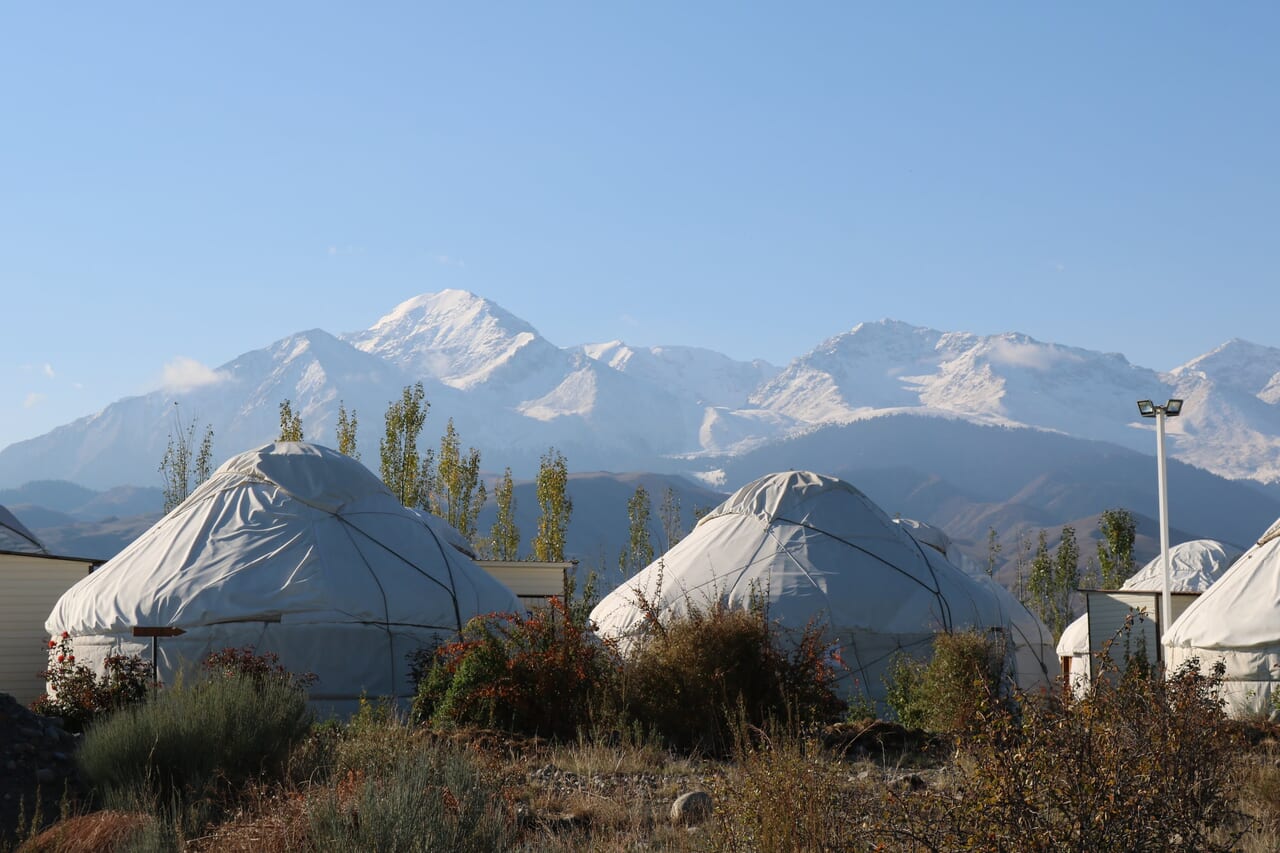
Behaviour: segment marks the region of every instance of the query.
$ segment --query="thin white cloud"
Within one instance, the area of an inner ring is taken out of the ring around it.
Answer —
[[[32,409],[37,407],[45,401],[46,395],[36,392],[30,392],[25,398],[23,402],[23,407],[26,409]]]
[[[163,389],[170,391],[187,391],[200,387],[224,381],[227,376],[192,359],[179,356],[164,365],[161,382]]]
[[[439,254],[435,256],[436,262],[441,265],[462,268],[466,268],[466,262],[461,259],[455,258],[446,254]]]
[[[993,363],[1042,371],[1050,369],[1063,362],[1077,362],[1081,360],[1079,355],[1061,349],[1052,345],[1033,343],[1024,343],[1005,340],[998,340],[992,345],[989,358]]]
[[[365,247],[358,245],[343,245],[333,244],[326,247],[326,251],[329,257],[360,255],[365,254]]]
[[[45,378],[55,378],[56,373],[51,363],[46,362],[38,364],[28,363],[19,365],[19,369],[26,374],[39,375]]]

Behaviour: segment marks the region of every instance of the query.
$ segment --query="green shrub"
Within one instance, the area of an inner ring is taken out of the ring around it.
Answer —
[[[1005,648],[1003,640],[996,636],[975,631],[938,634],[934,640],[932,657],[925,663],[900,653],[892,662],[886,684],[886,701],[904,727],[943,733],[960,733],[972,725],[976,717],[998,701],[1004,688]]]
[[[620,699],[624,713],[677,747],[723,753],[731,746],[730,726],[738,716],[748,725],[762,727],[783,720],[802,726],[836,719],[845,705],[833,691],[835,676],[829,646],[820,628],[810,624],[794,638],[784,636],[781,628],[769,622],[762,603],[745,610],[733,608],[719,600],[704,609],[687,602],[683,613],[663,619],[651,610],[647,615],[648,630],[631,651],[624,665]]]
[[[510,848],[514,842],[514,827],[508,819],[498,784],[487,780],[462,750],[447,743],[432,743],[421,749],[401,754],[385,772],[362,774],[353,797],[344,799],[335,787],[314,795],[307,805],[314,848],[327,851],[451,851],[484,853]]]
[[[76,662],[72,638],[64,630],[59,640],[48,641],[50,666],[39,675],[49,684],[50,692],[31,703],[31,710],[43,715],[61,717],[68,731],[81,731],[94,720],[105,714],[144,701],[151,687],[153,674],[152,664],[136,655],[109,655],[104,660],[104,672],[101,677],[90,667]]]
[[[617,662],[609,646],[601,643],[587,627],[584,616],[558,598],[551,598],[546,606],[527,615],[501,614],[473,618],[464,628],[459,641],[439,647],[427,676],[419,684],[413,707],[414,721],[430,721],[438,725],[470,724],[501,727],[513,732],[571,739],[589,720],[591,708],[614,677]]]
[[[291,747],[306,735],[312,722],[302,690],[278,680],[259,681],[235,673],[225,678],[207,679],[188,686],[180,684],[161,691],[152,701],[125,709],[88,728],[77,756],[83,776],[108,805],[118,802],[133,806],[142,801],[161,811],[179,809],[201,798],[215,802],[240,790],[249,780],[281,778]]]
[[[339,776],[349,773],[381,773],[395,765],[416,739],[414,729],[392,703],[386,700],[370,700],[362,695],[357,713],[341,729],[331,749],[333,768]]]

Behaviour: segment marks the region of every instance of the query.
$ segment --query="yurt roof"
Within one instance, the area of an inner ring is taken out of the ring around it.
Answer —
[[[268,620],[314,623],[389,624],[456,631],[470,614],[520,607],[513,594],[459,553],[433,526],[407,508],[361,463],[318,444],[279,441],[232,457],[180,505],[117,555],[63,595],[45,627],[78,635],[119,634],[137,626],[186,627],[237,621]]]

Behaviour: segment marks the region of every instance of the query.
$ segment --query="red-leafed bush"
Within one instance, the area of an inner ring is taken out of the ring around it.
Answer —
[[[230,647],[208,654],[201,663],[203,667],[208,673],[230,677],[238,675],[247,677],[259,684],[273,680],[302,689],[308,688],[317,681],[318,677],[313,673],[295,674],[286,669],[279,661],[279,657],[274,653],[257,653],[254,647],[250,645],[239,648]]]
[[[464,627],[459,640],[436,649],[432,666],[420,682],[414,705],[414,719],[439,724],[470,724],[501,727],[514,732],[564,738],[574,736],[588,721],[589,713],[616,676],[617,660],[611,646],[598,640],[578,610],[557,597],[528,615],[492,614],[476,617]]]
[[[79,731],[101,715],[144,700],[152,683],[153,673],[152,663],[136,655],[110,655],[103,660],[104,672],[100,676],[89,666],[76,662],[72,638],[65,630],[59,639],[48,641],[50,666],[39,674],[47,683],[50,691],[31,704],[31,710],[43,715],[60,717],[69,731]]]

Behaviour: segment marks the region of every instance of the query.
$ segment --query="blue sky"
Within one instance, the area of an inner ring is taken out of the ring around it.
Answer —
[[[1273,3],[1194,4],[548,3],[271,4],[25,4],[0,11],[0,293],[0,448],[159,385],[165,366],[182,357],[213,367],[293,332],[318,326],[336,333],[364,328],[406,297],[451,286],[493,298],[560,345],[619,338],[635,344],[694,344],[781,364],[861,321],[890,318],[949,331],[1024,332],[1042,340],[1122,353],[1139,364],[1165,371],[1234,337],[1276,346],[1280,193],[1280,6]]]

